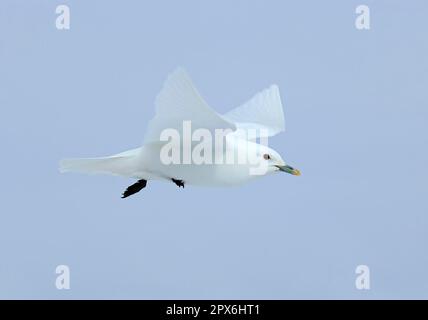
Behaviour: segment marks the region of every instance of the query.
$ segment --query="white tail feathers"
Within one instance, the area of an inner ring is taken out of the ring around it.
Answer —
[[[135,171],[137,159],[136,156],[140,149],[130,150],[110,157],[94,158],[88,158],[66,159],[61,160],[60,163],[59,169],[61,173],[68,172],[77,172],[89,174],[107,174],[125,176],[132,176]]]

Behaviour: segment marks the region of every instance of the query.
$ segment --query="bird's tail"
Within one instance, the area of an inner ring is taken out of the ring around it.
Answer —
[[[93,158],[84,158],[64,159],[60,161],[59,169],[61,173],[68,172],[77,172],[89,174],[106,174],[124,176],[132,176],[135,171],[137,149],[135,150],[107,157]]]

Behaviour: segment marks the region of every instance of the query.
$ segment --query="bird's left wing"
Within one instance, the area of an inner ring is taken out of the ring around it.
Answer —
[[[144,140],[144,144],[156,142],[160,142],[160,136],[163,130],[168,129],[174,129],[181,133],[184,121],[191,121],[192,132],[200,128],[207,129],[211,132],[213,137],[215,134],[215,129],[225,129],[236,130],[236,126],[233,122],[226,119],[211,108],[207,104],[198,92],[184,69],[178,67],[167,79],[155,102],[156,108],[156,112],[155,116],[150,122]]]
[[[278,85],[272,85],[272,86],[255,95],[250,101],[232,110],[224,115],[224,118],[235,123],[238,129],[242,129],[245,133],[256,138],[273,136],[285,130],[285,124],[282,104],[280,96]]]

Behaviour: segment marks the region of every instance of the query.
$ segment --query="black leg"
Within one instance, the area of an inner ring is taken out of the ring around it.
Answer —
[[[180,180],[172,178],[170,179],[179,187],[183,187],[184,189],[184,181],[182,180]]]
[[[142,189],[146,187],[147,182],[148,181],[143,179],[141,180],[140,180],[134,184],[128,187],[122,195],[122,198],[125,198],[138,192]]]

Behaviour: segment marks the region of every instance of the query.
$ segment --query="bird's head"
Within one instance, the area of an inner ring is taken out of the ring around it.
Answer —
[[[260,156],[260,161],[264,162],[267,168],[267,173],[277,172],[282,171],[297,176],[301,175],[300,171],[287,164],[286,163],[279,154],[279,153],[272,149],[266,146],[262,146],[258,153],[259,158]]]

